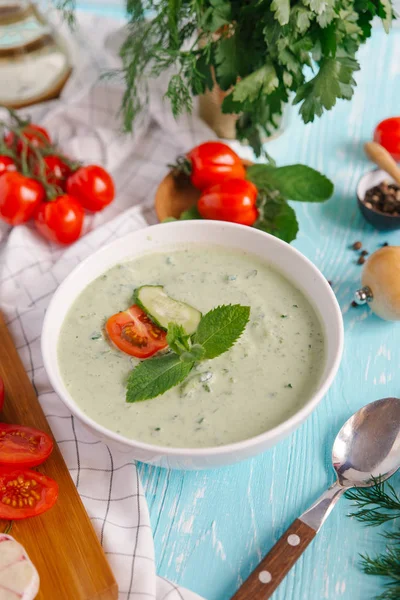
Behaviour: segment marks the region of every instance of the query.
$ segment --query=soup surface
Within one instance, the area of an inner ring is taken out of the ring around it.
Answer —
[[[117,265],[89,284],[73,304],[63,324],[59,338],[58,357],[62,377],[70,394],[85,413],[101,425],[128,438],[160,445],[179,447],[202,447],[217,446],[250,438],[274,427],[295,413],[308,399],[318,384],[324,365],[324,342],[321,324],[308,300],[288,279],[257,257],[238,250],[192,244],[188,246],[178,246],[167,253],[150,253]],[[183,383],[154,399],[129,404],[125,400],[127,376],[139,361],[111,347],[104,333],[104,324],[111,315],[130,307],[134,288],[146,285],[163,285],[168,295],[191,305],[205,313],[220,304],[240,304],[251,306],[250,319],[242,336],[230,350],[215,359],[201,362]]]

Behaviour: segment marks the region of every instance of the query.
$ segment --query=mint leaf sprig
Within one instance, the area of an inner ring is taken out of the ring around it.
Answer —
[[[127,384],[126,401],[130,403],[152,399],[164,393],[169,389],[184,381],[197,363],[206,360],[216,358],[230,349],[242,334],[248,322],[250,315],[250,307],[238,305],[221,305],[206,313],[201,319],[197,331],[191,336],[187,335],[182,326],[172,323],[168,325],[167,341],[170,349],[169,353],[142,361],[130,373]]]
[[[332,196],[334,189],[333,183],[326,177],[317,171],[305,165],[298,164],[279,167],[263,164],[254,164],[246,169],[246,178],[256,185],[259,191],[257,205],[259,216],[253,227],[271,234],[289,243],[295,239],[299,228],[295,212],[292,207],[288,204],[288,200],[303,202],[319,203],[327,200]]]

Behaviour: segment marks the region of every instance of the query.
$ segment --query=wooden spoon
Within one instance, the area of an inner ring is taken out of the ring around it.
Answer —
[[[368,142],[364,144],[364,148],[365,152],[369,159],[373,162],[380,168],[390,175],[394,179],[396,183],[400,185],[400,168],[396,162],[386,149],[382,146],[376,142]]]

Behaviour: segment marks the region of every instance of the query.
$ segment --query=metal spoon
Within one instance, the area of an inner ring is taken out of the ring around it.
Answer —
[[[334,442],[332,453],[332,463],[338,479],[320,498],[313,506],[296,519],[233,597],[232,600],[265,600],[269,598],[315,536],[339,499],[346,490],[353,487],[369,487],[374,485],[374,477],[383,481],[390,477],[400,466],[400,398],[386,398],[368,404],[355,413],[341,428]]]

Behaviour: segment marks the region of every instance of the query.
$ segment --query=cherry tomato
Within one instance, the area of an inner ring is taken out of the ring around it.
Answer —
[[[53,441],[49,435],[39,430],[25,426],[0,423],[0,465],[18,466],[25,468],[36,466],[44,462],[49,456],[53,449]]]
[[[17,225],[25,222],[29,220],[37,207],[46,195],[41,184],[35,180],[24,176],[18,172],[6,172],[0,178],[0,217],[8,223],[12,225]]]
[[[0,466],[0,519],[17,520],[38,515],[50,509],[56,502],[58,495],[58,484],[50,478],[35,471],[26,469]]]
[[[150,319],[145,312],[140,309],[137,305],[133,305],[128,310],[116,314],[110,317],[106,324],[106,330],[109,337],[115,345],[119,349],[127,354],[143,359],[151,356],[168,345],[166,339],[166,332],[154,324]]]
[[[13,172],[17,171],[17,167],[13,159],[10,157],[6,155],[0,155],[0,176],[6,172]]]
[[[374,140],[383,146],[392,156],[396,161],[400,161],[400,117],[394,117],[383,120],[379,123],[375,129],[374,134]]]
[[[51,143],[50,137],[47,131],[42,127],[38,125],[34,124],[27,124],[21,131],[21,135],[36,148],[44,147]],[[4,140],[6,144],[10,148],[14,146],[15,142],[16,134],[11,131],[4,136]],[[22,140],[19,138],[16,145],[16,150],[19,154],[22,153],[24,145]]]
[[[73,197],[66,194],[56,198],[52,201],[44,202],[38,206],[34,216],[35,225],[38,230],[46,239],[63,244],[69,244],[77,240],[81,234],[84,218],[84,211],[80,203]]]
[[[4,388],[4,384],[2,379],[0,376],[0,410],[2,410],[4,403],[5,393]]]
[[[76,197],[85,209],[95,212],[100,211],[113,201],[115,194],[114,184],[112,179],[108,172],[101,167],[96,165],[82,166],[68,178],[67,185],[67,192]]]
[[[43,157],[44,167],[44,174],[49,184],[60,187],[64,192],[66,189],[67,178],[71,175],[72,171],[70,167],[59,157],[54,155],[50,155]],[[40,176],[41,174],[41,170],[38,164],[36,164],[34,170],[35,175]]]
[[[213,186],[203,191],[198,202],[198,209],[200,214],[203,218],[217,220],[229,221],[245,225],[253,225],[258,216],[256,205],[258,191],[254,184],[249,181],[241,179],[230,179]]]
[[[217,141],[210,141],[199,145],[189,152],[186,156],[190,163],[191,175],[191,181],[196,188],[203,190],[213,185],[230,178],[241,179],[245,179],[245,169],[239,156],[227,145]]]

